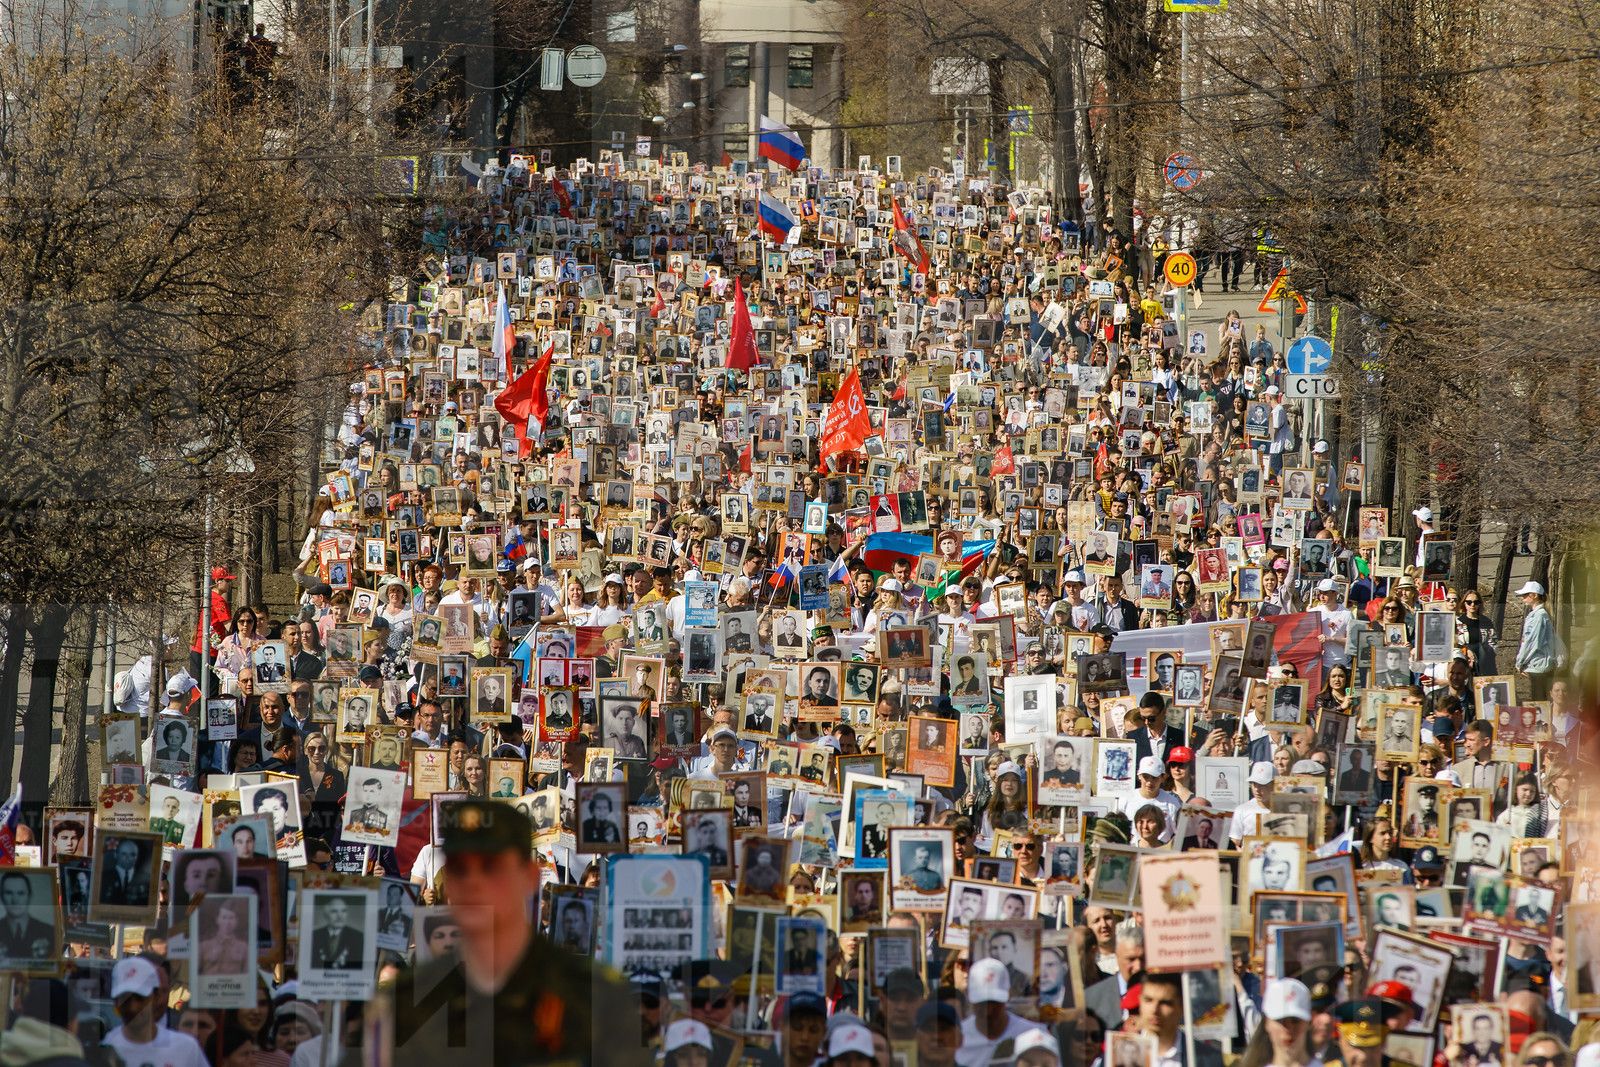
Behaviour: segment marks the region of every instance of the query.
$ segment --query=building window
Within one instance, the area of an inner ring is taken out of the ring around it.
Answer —
[[[726,46],[724,60],[724,86],[729,88],[748,87],[750,78],[750,56],[751,46],[747,44],[734,44]]]
[[[787,50],[787,84],[789,88],[803,88],[808,89],[813,87],[814,55],[814,46],[789,46]]]
[[[724,126],[723,145],[723,150],[731,159],[743,160],[748,158],[748,124],[743,122],[729,122]]]

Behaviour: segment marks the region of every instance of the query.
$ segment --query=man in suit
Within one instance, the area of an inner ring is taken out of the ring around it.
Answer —
[[[0,958],[11,960],[48,960],[56,951],[54,926],[33,917],[31,913],[33,887],[29,875],[13,870],[0,875]]]
[[[386,889],[386,901],[378,916],[377,927],[380,935],[394,935],[409,938],[411,927],[411,918],[405,906],[405,890],[399,885],[388,885]]]
[[[1346,749],[1348,768],[1339,775],[1338,788],[1339,792],[1356,793],[1366,793],[1371,787],[1372,775],[1371,770],[1364,767],[1364,750],[1357,748]]]
[[[998,961],[1004,966],[1009,977],[1011,996],[1030,996],[1033,990],[1032,983],[1028,975],[1015,966],[1017,943],[1015,934],[1007,929],[995,932],[989,939],[988,948],[988,957]]]
[[[1109,1030],[1121,1028],[1126,1013],[1122,1006],[1122,1000],[1128,989],[1144,971],[1144,936],[1142,927],[1125,921],[1116,925],[1114,952],[1118,971],[1089,986],[1084,993],[1084,1007]]]
[[[362,937],[358,931],[348,926],[349,906],[345,898],[336,896],[324,901],[320,907],[323,924],[314,930],[311,964],[313,968],[340,970],[359,970],[364,966]]]
[[[1182,843],[1182,851],[1197,849],[1216,849],[1221,847],[1214,835],[1215,824],[1213,819],[1201,815],[1195,823],[1195,832],[1185,837]]]
[[[140,850],[138,844],[131,840],[123,839],[118,842],[110,855],[112,866],[102,875],[101,904],[141,907],[150,904],[150,882],[148,873],[140,865]]]
[[[1472,1038],[1466,1048],[1468,1059],[1482,1067],[1489,1064],[1498,1064],[1503,1062],[1503,1045],[1494,1039],[1494,1019],[1490,1016],[1485,1014],[1472,1017],[1470,1026]]]
[[[1139,714],[1143,724],[1129,732],[1129,738],[1135,741],[1136,749],[1136,765],[1146,757],[1153,755],[1165,761],[1169,752],[1176,748],[1185,746],[1182,728],[1166,725],[1166,700],[1159,692],[1149,691],[1140,699]]]
[[[893,818],[893,806],[888,804],[880,804],[876,806],[875,821],[863,827],[861,844],[862,858],[869,859],[886,857],[889,831],[889,824]]]
[[[691,852],[706,856],[711,868],[726,867],[729,861],[729,853],[720,845],[721,825],[716,818],[707,818],[697,824],[695,842]]]

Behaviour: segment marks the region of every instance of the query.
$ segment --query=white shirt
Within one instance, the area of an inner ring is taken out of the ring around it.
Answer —
[[[1347,608],[1341,607],[1331,610],[1319,603],[1312,611],[1321,615],[1322,632],[1327,635],[1327,640],[1323,647],[1323,664],[1326,669],[1336,665],[1348,666],[1351,661],[1347,647],[1354,616]]]
[[[1166,826],[1161,836],[1162,841],[1169,841],[1175,831],[1177,815],[1182,805],[1180,800],[1175,794],[1165,790],[1159,790],[1156,797],[1149,799],[1137,790],[1123,798],[1120,809],[1129,819],[1131,823],[1137,811],[1147,804],[1154,804],[1162,809],[1166,818]]]
[[[1230,839],[1237,845],[1245,837],[1259,832],[1261,817],[1269,811],[1268,807],[1257,801],[1254,797],[1250,797],[1238,806],[1233,813],[1230,826]]]
[[[1040,1024],[1028,1020],[1008,1011],[1006,1026],[999,1036],[992,1039],[985,1036],[976,1028],[976,1015],[967,1017],[961,1025],[962,1045],[955,1055],[955,1061],[958,1067],[988,1067],[997,1046],[1003,1042],[1014,1039],[1029,1030],[1040,1028]]]
[[[114,1049],[127,1067],[209,1067],[208,1061],[197,1041],[189,1034],[164,1028],[158,1028],[153,1039],[146,1044],[136,1044],[127,1037],[124,1028],[119,1026],[105,1035],[104,1044]]]
[[[152,675],[152,656],[146,655],[137,660],[123,675],[118,683],[115,695],[115,703],[119,712],[126,714],[148,715],[150,710]]]

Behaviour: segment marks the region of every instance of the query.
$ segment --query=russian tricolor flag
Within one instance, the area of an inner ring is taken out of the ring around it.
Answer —
[[[760,196],[758,215],[759,230],[771,237],[777,242],[783,242],[795,224],[795,220],[781,201],[764,192]]]
[[[787,126],[763,115],[760,121],[758,155],[767,158],[792,171],[798,170],[803,164],[806,157],[805,147],[794,133]]]
[[[513,379],[511,358],[515,347],[515,334],[512,327],[503,285],[497,288],[494,332],[492,338],[492,354],[497,366],[503,368],[503,380],[509,382]]]

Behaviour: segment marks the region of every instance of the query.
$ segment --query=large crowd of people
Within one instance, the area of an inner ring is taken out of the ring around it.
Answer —
[[[1600,895],[1577,778],[1596,750],[1541,583],[1523,583],[1521,636],[1500,633],[1503,608],[1454,578],[1453,535],[1427,506],[1396,515],[1369,488],[1360,452],[1315,439],[1284,391],[1285,352],[1238,316],[1186,330],[1163,274],[1166,241],[1113,234],[1086,244],[1043,195],[951,172],[706,167],[608,156],[561,171],[522,157],[467,174],[425,211],[424,259],[370,318],[372,349],[329,446],[305,533],[293,611],[240,601],[226,565],[210,573],[210,626],[123,671],[99,735],[103,775],[93,807],[29,811],[0,879],[0,974],[11,976],[0,1062],[193,1066],[664,1061],[670,1067],[1193,1067],[1234,1061],[1245,1067],[1591,1067],[1600,1062]]]

